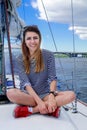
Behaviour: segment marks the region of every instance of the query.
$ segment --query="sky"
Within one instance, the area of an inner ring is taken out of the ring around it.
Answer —
[[[87,4],[87,0],[20,0],[21,2],[20,6],[18,7],[17,8],[17,12],[20,18],[21,22],[25,25],[37,25],[39,28],[41,32],[42,36],[42,42],[41,47],[44,48],[49,49],[47,50],[66,52],[74,52],[72,51],[79,52],[87,52]],[[73,25],[75,26],[72,26]]]

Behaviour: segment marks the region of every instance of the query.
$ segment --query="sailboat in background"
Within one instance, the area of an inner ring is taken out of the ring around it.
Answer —
[[[16,87],[18,84],[18,88],[20,83],[20,82],[17,75],[15,74],[14,73],[13,65],[12,47],[10,42],[10,38],[11,36],[17,38],[21,39],[21,32],[22,32],[25,25],[18,16],[16,12],[16,7],[20,5],[21,4],[21,0],[0,0],[0,105],[0,125],[3,130],[7,130],[5,129],[9,128],[9,130],[21,129],[22,130],[30,130],[28,129],[35,130],[49,130],[47,129],[54,130],[52,129],[57,130],[86,130],[87,126],[87,104],[77,99],[73,102],[62,107],[60,115],[58,119],[56,119],[52,117],[36,114],[28,117],[26,118],[14,119],[13,114],[12,115],[15,106],[17,105],[15,104],[10,103],[6,96],[6,91],[11,87]],[[7,47],[9,55],[9,59],[10,67],[11,74],[9,75],[6,74],[6,69],[5,64],[7,63],[5,58],[4,51],[5,47],[5,44],[4,37],[7,35],[8,46]],[[49,26],[50,28],[50,23]],[[10,31],[10,35],[9,34]]]

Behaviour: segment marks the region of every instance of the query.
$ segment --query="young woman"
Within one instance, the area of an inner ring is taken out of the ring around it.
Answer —
[[[34,113],[46,114],[51,115],[55,117],[58,117],[60,107],[71,102],[75,99],[75,95],[73,91],[70,91],[58,92],[57,88],[57,80],[55,66],[55,59],[53,53],[49,51],[44,49],[40,49],[41,41],[41,34],[37,26],[29,26],[24,30],[23,34],[22,49],[22,54],[17,58],[18,66],[18,72],[20,80],[20,90],[16,88],[10,89],[7,92],[7,96],[10,101],[14,103],[19,104],[15,109],[14,111],[14,115],[16,118],[21,117],[25,117],[30,115]]]

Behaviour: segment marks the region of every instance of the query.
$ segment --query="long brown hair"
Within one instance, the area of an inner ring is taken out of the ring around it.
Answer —
[[[23,59],[25,68],[25,72],[28,73],[30,72],[30,53],[28,48],[25,43],[25,36],[27,32],[34,32],[38,34],[40,41],[39,41],[41,44],[41,34],[37,26],[33,25],[31,26],[27,26],[24,31],[23,34],[22,49]],[[35,59],[35,63],[36,67],[35,68],[35,72],[38,72],[43,71],[44,67],[44,65],[42,55],[41,49],[40,48],[38,49],[37,50],[34,54],[33,57]]]

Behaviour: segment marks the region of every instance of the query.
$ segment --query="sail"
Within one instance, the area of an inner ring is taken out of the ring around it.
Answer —
[[[25,25],[23,21],[24,20],[20,20],[22,19],[18,16],[17,11],[16,11],[18,6],[20,6],[21,2],[21,0],[8,0],[7,3],[7,10],[8,16],[9,28],[10,36],[13,37],[19,37],[17,36],[21,35],[22,30]],[[5,9],[3,0],[1,0],[0,5],[0,31],[3,26],[6,32],[5,23]]]

